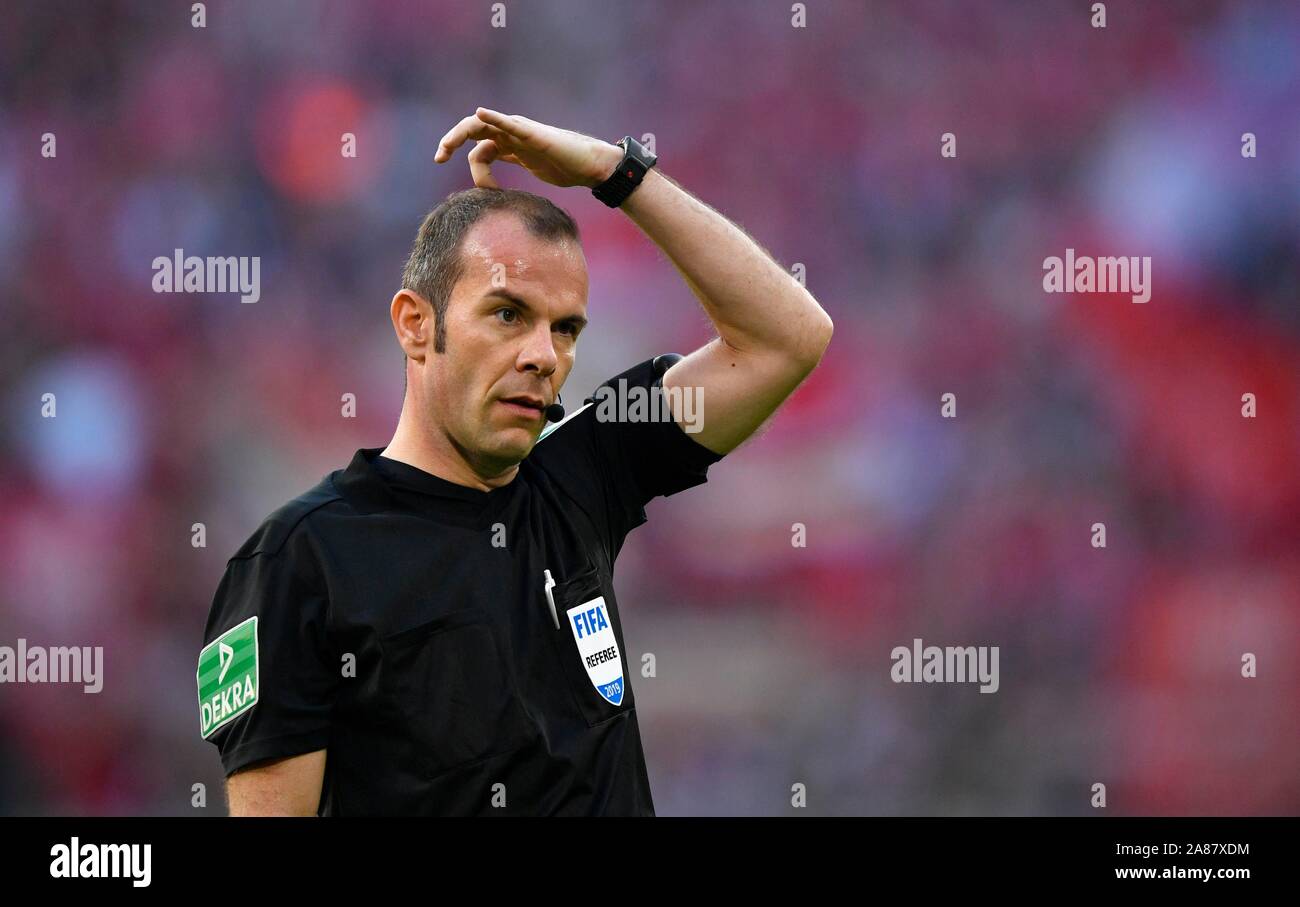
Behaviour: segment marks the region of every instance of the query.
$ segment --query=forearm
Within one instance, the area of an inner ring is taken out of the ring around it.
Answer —
[[[775,352],[815,364],[827,345],[832,325],[829,317],[812,296],[739,227],[653,168],[621,208],[664,252],[685,278],[725,343],[740,352]]]

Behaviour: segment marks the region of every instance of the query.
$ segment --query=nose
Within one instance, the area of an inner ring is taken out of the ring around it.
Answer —
[[[525,338],[517,359],[517,368],[522,371],[533,371],[543,378],[547,378],[557,369],[558,359],[554,346],[550,326],[546,319],[541,319],[535,327]]]

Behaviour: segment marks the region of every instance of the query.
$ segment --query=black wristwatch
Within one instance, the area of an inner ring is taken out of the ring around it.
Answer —
[[[629,135],[620,140],[617,144],[624,149],[624,157],[612,175],[602,183],[592,189],[593,196],[611,208],[618,208],[634,190],[639,186],[649,169],[655,165],[658,157],[651,153],[640,143]]]

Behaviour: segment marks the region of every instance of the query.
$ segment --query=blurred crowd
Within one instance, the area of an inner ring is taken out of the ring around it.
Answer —
[[[393,433],[403,394],[401,358],[386,311],[420,218],[448,193],[471,185],[464,154],[435,166],[437,138],[479,104],[604,137],[652,134],[663,171],[740,224],[805,282],[837,325],[826,359],[759,435],[712,467],[708,484],[653,504],[621,553],[616,577],[631,651],[656,653],[657,677],[636,682],[653,791],[660,814],[792,814],[791,785],[806,784],[808,812],[823,814],[1089,814],[1097,782],[1113,814],[1300,812],[1300,150],[1300,5],[1110,2],[1104,29],[1082,3],[810,2],[801,28],[785,2],[506,2],[504,28],[493,28],[491,3],[208,2],[204,28],[193,27],[191,3],[8,3],[0,48],[0,643],[104,646],[104,692],[54,685],[0,685],[0,814],[192,814],[195,783],[220,812],[218,753],[200,738],[194,671],[208,608],[226,560],[269,512]],[[555,190],[498,164],[500,182],[548,195],[578,219],[592,276],[588,327],[566,390],[575,399],[645,357],[695,349],[714,335],[679,274],[629,220],[578,190]],[[891,649],[925,644],[1000,646],[1001,689],[891,683]],[[1065,253],[1152,256],[1152,299],[1043,292],[1043,259]],[[261,298],[153,293],[152,260],[184,253],[261,257]],[[955,136],[956,157],[940,157],[942,134]],[[1243,654],[1256,655],[1258,676],[1242,677]],[[356,157],[339,153],[343,133],[355,135]],[[941,416],[941,395],[954,394],[956,417]],[[1242,157],[1243,133],[1256,136],[1256,157]]]

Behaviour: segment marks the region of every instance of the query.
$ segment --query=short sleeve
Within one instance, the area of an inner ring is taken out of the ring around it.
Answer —
[[[607,470],[611,491],[620,498],[624,512],[636,515],[652,498],[671,495],[706,482],[708,467],[723,457],[696,442],[658,401],[662,396],[662,376],[656,375],[648,362],[602,384],[601,388],[613,392],[594,399],[594,430],[598,453]],[[601,402],[617,402],[621,396],[631,398],[635,389],[645,389],[647,418],[602,418]]]
[[[329,739],[331,709],[341,674],[340,661],[331,653],[327,624],[328,605],[313,559],[298,533],[274,552],[242,553],[231,559],[212,602],[196,673],[201,734],[218,748],[226,775],[257,761],[299,755],[325,748]]]
[[[644,507],[652,498],[672,495],[707,481],[708,468],[724,457],[698,443],[673,417],[663,401],[662,378],[652,358],[602,383],[577,412],[553,429],[554,442],[544,435],[536,450],[553,455],[541,459],[560,466],[562,450],[568,462],[584,463],[579,483],[580,493],[594,494],[608,528],[611,557],[616,555],[625,534],[646,521]],[[638,418],[634,407],[643,404]]]

